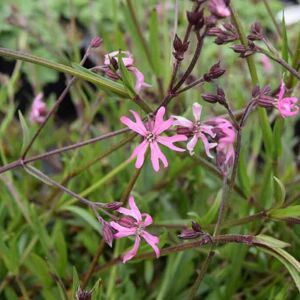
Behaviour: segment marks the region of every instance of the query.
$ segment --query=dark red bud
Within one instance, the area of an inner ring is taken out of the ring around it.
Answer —
[[[218,96],[211,94],[202,94],[202,97],[204,101],[211,103],[217,103],[218,101]]]
[[[105,206],[107,209],[116,210],[120,208],[123,204],[122,202],[113,202],[105,204]]]
[[[102,231],[103,237],[104,239],[107,244],[111,247],[112,247],[112,243],[114,238],[113,239],[113,234],[112,227],[108,224],[110,223],[104,222],[103,225],[103,233]]]
[[[101,38],[97,36],[98,37],[94,37],[91,42],[90,44],[92,48],[97,48],[101,45],[103,40],[101,39],[103,38]]]
[[[77,291],[76,296],[76,300],[91,300],[92,296],[92,293],[87,291],[81,290],[80,287]]]
[[[117,59],[113,57],[109,57],[110,63],[110,64],[112,67],[114,71],[118,70],[118,68],[119,68]]]
[[[181,51],[181,49],[183,45],[182,41],[176,33],[173,43],[173,47],[175,51]]]
[[[199,11],[195,11],[191,12],[187,11],[187,18],[190,24],[194,26],[195,26],[196,29],[201,29],[203,26],[204,25],[203,10]]]
[[[199,237],[204,234],[201,232],[197,232],[193,230],[189,229],[185,229],[177,236],[181,239],[187,240],[194,239]]]
[[[192,229],[196,232],[202,232],[200,224],[195,222],[192,222]]]
[[[259,85],[257,85],[253,88],[252,93],[252,97],[254,97],[258,96],[258,95],[260,91]]]

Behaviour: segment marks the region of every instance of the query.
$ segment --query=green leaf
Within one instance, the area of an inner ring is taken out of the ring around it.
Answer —
[[[207,213],[202,217],[200,219],[200,224],[204,226],[210,224],[216,219],[219,209],[221,201],[222,194],[222,190],[220,190],[217,195],[214,202]]]
[[[300,263],[291,255],[283,249],[282,249],[286,243],[268,236],[256,236],[255,239],[259,246],[261,245],[260,249],[265,252],[273,256],[278,259],[281,263],[283,263],[289,272],[295,283],[299,291],[300,291]]]
[[[124,97],[128,97],[129,96],[125,89],[119,84],[113,81],[103,77],[95,74],[87,70],[83,72],[82,70],[80,71],[68,66],[58,63],[39,57],[29,54],[8,49],[2,48],[0,46],[0,56],[8,57],[28,62],[46,67],[64,73],[74,76],[80,79],[88,81],[102,88],[103,90],[111,92]]]
[[[274,149],[273,156],[274,160],[275,160],[281,155],[282,151],[282,147],[281,138],[283,133],[284,125],[284,119],[280,117],[276,119],[273,132],[273,140],[274,146],[273,151]]]
[[[28,269],[37,277],[39,282],[47,287],[51,286],[52,282],[52,280],[51,276],[49,272],[48,266],[47,264],[41,257],[34,253],[31,253],[29,257],[26,259],[25,264]]]
[[[28,144],[29,144],[30,138],[29,130],[24,117],[23,116],[20,110],[19,109],[18,113],[21,126],[22,130],[22,134],[23,138],[22,143],[22,148],[21,152],[23,153]]]
[[[269,216],[272,218],[279,218],[279,219],[291,217],[300,217],[300,205],[293,205],[295,206],[291,206],[284,208],[273,209],[269,212]]]
[[[160,53],[160,42],[159,29],[160,27],[158,23],[157,13],[157,9],[153,9],[150,16],[150,21],[149,28],[150,32],[149,41],[149,45],[152,45],[149,48],[151,52],[152,60],[154,63],[154,71],[157,76],[161,76],[161,69],[162,63]]]
[[[78,274],[75,266],[73,266],[73,275],[72,292],[72,298],[70,299],[74,299],[76,298],[76,294],[78,289],[80,286],[80,282]]]
[[[76,214],[77,215],[90,225],[93,228],[98,232],[100,232],[101,228],[101,224],[97,221],[95,216],[93,216],[86,210],[82,208],[74,206],[69,206],[65,207],[61,210],[69,211]]]
[[[0,256],[3,260],[5,265],[9,271],[16,275],[18,271],[19,265],[19,258],[18,256],[12,247],[8,247],[4,242],[2,238],[0,240]],[[3,236],[2,232],[0,232],[0,235]]]
[[[130,98],[134,98],[135,94],[136,94],[134,88],[134,82],[132,73],[128,71],[123,62],[123,54],[120,52],[118,55],[118,64],[121,74],[122,81],[128,92],[130,96]]]
[[[260,243],[270,247],[281,248],[289,247],[291,245],[287,243],[282,241],[266,235],[261,234],[256,236],[255,237],[255,241],[259,242]]]
[[[280,179],[275,176],[273,176],[274,183],[274,187],[275,193],[276,207],[281,207],[283,204],[285,200],[286,195],[286,191],[284,186]]]
[[[282,34],[282,57],[287,63],[289,60],[288,43],[287,33],[285,19],[284,11],[283,10],[282,24],[281,28]]]
[[[91,291],[92,291],[92,300],[98,300],[103,298],[101,296],[102,292],[102,287],[103,285],[102,280],[101,278],[97,280],[93,287]]]
[[[144,263],[144,272],[145,282],[149,285],[151,282],[153,278],[154,272],[154,268],[153,261],[151,260],[146,260]]]

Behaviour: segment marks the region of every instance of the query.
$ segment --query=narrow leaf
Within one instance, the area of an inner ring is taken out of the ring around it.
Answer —
[[[21,111],[19,109],[18,113],[21,126],[22,130],[22,134],[23,138],[22,143],[22,148],[21,152],[23,153],[23,152],[28,144],[30,139],[30,137],[29,130],[24,117],[23,116]]]

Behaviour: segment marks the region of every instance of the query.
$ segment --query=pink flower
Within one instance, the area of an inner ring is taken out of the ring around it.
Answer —
[[[136,132],[143,137],[142,143],[135,148],[132,155],[132,158],[137,157],[135,165],[136,168],[141,168],[144,162],[146,152],[149,146],[151,151],[151,159],[152,165],[155,171],[159,171],[160,166],[159,161],[163,162],[164,167],[168,167],[168,162],[164,154],[162,153],[158,144],[162,144],[172,150],[181,152],[185,151],[185,150],[174,145],[173,143],[180,141],[186,141],[187,137],[183,135],[175,135],[170,137],[166,136],[161,136],[162,133],[168,129],[173,125],[173,119],[171,118],[165,121],[163,119],[165,112],[165,107],[160,107],[155,116],[155,119],[150,121],[145,124],[142,121],[138,113],[131,110],[131,112],[135,118],[135,122],[124,116],[120,118],[121,122],[132,130]]]
[[[211,120],[207,121],[207,124],[213,126],[213,132],[216,134],[215,139],[217,142],[216,153],[217,151],[217,162],[218,166],[223,173],[226,174],[228,170],[233,164],[235,158],[234,141],[235,143],[236,133],[234,127],[228,120],[220,117],[218,117]]]
[[[298,113],[299,109],[299,108],[296,104],[298,100],[296,97],[290,97],[284,98],[285,90],[285,85],[283,81],[281,83],[279,94],[277,95],[278,99],[276,99],[275,106],[279,111],[279,112],[283,118],[294,116]]]
[[[192,156],[194,153],[194,149],[199,139],[201,139],[204,145],[205,150],[208,157],[213,158],[209,150],[217,146],[217,143],[210,143],[206,135],[208,135],[212,138],[214,138],[215,134],[212,126],[203,124],[200,120],[202,108],[201,104],[195,103],[193,105],[193,114],[195,119],[195,123],[181,116],[172,116],[176,120],[173,125],[188,128],[192,135],[192,139],[187,143],[187,148]]]
[[[36,123],[40,124],[43,123],[46,118],[48,111],[46,105],[42,100],[43,96],[43,93],[39,93],[34,99],[32,104],[29,118],[32,123]]]
[[[227,4],[228,1],[224,0],[209,0],[209,4],[208,5],[210,12],[214,15],[219,18],[225,18],[230,16],[230,11]]]
[[[138,249],[140,245],[141,237],[153,248],[157,258],[160,256],[160,251],[157,245],[159,242],[159,238],[149,233],[145,229],[146,227],[152,224],[152,218],[149,214],[145,213],[141,214],[138,208],[135,203],[134,198],[131,196],[129,199],[129,205],[130,209],[124,208],[122,207],[117,210],[118,212],[127,216],[126,218],[127,222],[121,222],[122,225],[116,222],[112,221],[110,223],[111,227],[118,232],[114,234],[114,238],[118,239],[129,236],[135,236],[135,242],[133,248],[123,256],[123,263],[124,263],[133,258],[137,253]]]
[[[104,67],[107,77],[108,75],[111,79],[116,80],[120,78],[120,74],[119,70],[113,71],[110,67],[112,58],[116,60],[118,63],[118,58],[119,54],[121,54],[123,63],[127,70],[133,73],[136,79],[135,88],[135,90],[138,94],[142,88],[143,87],[149,87],[149,85],[148,84],[144,82],[144,76],[142,72],[140,70],[133,66],[133,61],[134,63],[133,57],[131,53],[127,51],[114,51],[104,56],[106,57],[105,58],[104,63]]]

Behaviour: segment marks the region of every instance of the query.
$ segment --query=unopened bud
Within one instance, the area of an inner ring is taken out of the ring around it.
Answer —
[[[112,247],[113,239],[114,239],[113,234],[112,228],[109,224],[108,222],[104,222],[103,225],[103,233],[102,231],[103,237],[104,239],[107,244],[111,247]]]
[[[90,300],[92,298],[92,294],[91,292],[82,290],[79,288],[76,293],[76,300]]]
[[[119,68],[117,59],[113,57],[109,57],[110,63],[110,64],[112,67],[114,71],[118,70],[118,68]]]
[[[209,82],[220,77],[221,76],[226,72],[226,70],[221,68],[220,66],[220,62],[214,64],[210,69],[208,73],[204,74],[204,76],[203,77],[205,81]]]
[[[199,11],[195,11],[191,12],[187,11],[187,18],[190,24],[194,26],[198,29],[201,29],[204,24],[203,11],[203,10]]]
[[[198,232],[191,229],[185,229],[177,236],[181,239],[187,240],[194,239],[199,237],[204,234],[202,232]]]
[[[90,44],[92,48],[97,48],[101,45],[103,40],[101,39],[103,38],[101,38],[97,36],[98,37],[94,37],[91,42]]]
[[[123,204],[122,202],[113,202],[105,204],[105,206],[107,209],[116,210],[120,208]]]
[[[184,53],[187,51],[189,44],[189,42],[183,43],[182,41],[176,33],[173,43],[173,47],[175,51],[173,53],[174,57],[178,60],[182,60],[183,58]]]
[[[200,224],[195,222],[192,222],[192,229],[196,232],[202,232]]]
[[[258,40],[262,40],[264,38],[263,31],[261,24],[259,22],[255,22],[251,27],[251,33],[247,38],[252,41]]]
[[[203,94],[201,95],[204,101],[211,103],[216,103],[218,102],[218,98],[217,95],[209,94]]]

